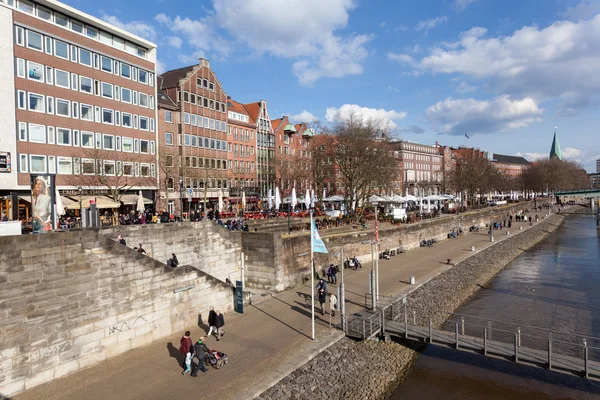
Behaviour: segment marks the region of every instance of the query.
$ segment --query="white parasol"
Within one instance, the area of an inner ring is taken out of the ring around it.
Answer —
[[[297,199],[295,186],[292,190],[291,200],[291,204],[292,208],[295,208],[297,204]]]
[[[268,191],[268,206],[269,210],[272,209],[273,205],[273,198],[272,191],[270,188]]]
[[[59,193],[58,188],[55,189],[56,207],[56,214],[59,216],[61,216],[65,214],[65,211],[63,203],[61,197]]]
[[[246,205],[246,199],[245,192],[243,192],[242,195],[242,199],[241,201],[243,209],[245,209]]]
[[[279,189],[280,188],[276,187],[275,192],[275,209],[279,210],[281,203],[281,199]]]
[[[305,195],[304,202],[305,205],[307,210],[310,208],[310,197],[309,190],[307,187]]]
[[[218,200],[218,211],[221,212],[223,211],[223,202],[222,191],[219,191]]]
[[[141,213],[145,211],[144,199],[142,195],[142,191],[140,189],[139,191],[137,201],[136,210]]]

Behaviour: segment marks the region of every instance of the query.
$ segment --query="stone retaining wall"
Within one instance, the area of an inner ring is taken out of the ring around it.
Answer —
[[[258,399],[300,399],[312,400],[317,398],[330,399],[384,399],[390,396],[415,363],[418,353],[413,349],[399,345],[380,342],[354,342],[344,338],[259,396]],[[427,325],[431,317],[435,327],[441,327],[451,314],[476,293],[480,289],[479,285],[484,286],[502,269],[525,251],[541,241],[561,224],[565,217],[558,215],[552,215],[535,226],[483,250],[458,264],[412,292],[407,298],[412,310],[417,310],[417,324]]]

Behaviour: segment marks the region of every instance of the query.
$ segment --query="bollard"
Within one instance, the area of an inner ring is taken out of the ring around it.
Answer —
[[[588,348],[586,345],[584,348],[584,376],[587,380],[589,378],[588,361]]]
[[[483,340],[484,344],[484,355],[487,355],[487,328],[484,328],[484,336]]]
[[[510,234],[510,233],[508,230],[506,233],[506,236],[509,236]]]
[[[518,343],[519,348],[521,345],[521,333],[520,326],[517,327]]]
[[[458,349],[459,349],[459,328],[458,323],[456,323],[455,328],[455,337],[456,343],[455,348]]]
[[[429,343],[432,344],[433,344],[432,327],[432,320],[430,317],[429,322]]]
[[[519,230],[523,230],[523,227],[521,226],[520,225]]]
[[[519,335],[515,334],[514,339],[514,346],[515,358],[515,362],[517,363],[519,362],[518,357],[518,336]]]
[[[461,317],[461,330],[463,337],[465,334],[465,324],[464,317]]]
[[[488,326],[489,340],[492,340],[492,321],[488,321]]]
[[[551,370],[552,370],[552,332],[549,332],[548,349],[548,369]]]
[[[414,276],[411,276],[410,279],[410,283],[411,285],[415,285],[416,284],[416,280]]]
[[[494,237],[492,236],[490,236],[490,242],[494,242]]]
[[[476,251],[475,250],[475,246],[472,246],[471,249],[472,252]]]
[[[416,325],[416,312],[417,311],[413,310],[413,325],[417,326]]]

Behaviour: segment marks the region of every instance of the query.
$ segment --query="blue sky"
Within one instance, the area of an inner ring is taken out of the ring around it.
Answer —
[[[500,154],[522,155],[531,160],[548,155],[555,125],[565,158],[579,161],[591,172],[595,167],[595,159],[600,157],[598,95],[600,88],[600,0],[429,0],[423,1],[339,0],[105,0],[101,3],[87,0],[63,0],[69,4],[157,43],[160,68],[166,70],[194,64],[200,56],[207,58],[228,94],[241,103],[267,99],[272,119],[285,114],[298,121],[316,118],[327,124],[337,113],[350,111],[384,119],[400,138],[427,144],[469,145]]]

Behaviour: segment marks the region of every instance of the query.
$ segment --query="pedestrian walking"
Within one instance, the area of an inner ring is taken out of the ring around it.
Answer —
[[[180,341],[180,345],[179,352],[184,356],[185,356],[190,352],[192,351],[193,343],[191,338],[190,337],[190,331],[186,331],[182,337]],[[185,363],[181,366],[185,367]]]
[[[319,279],[319,281],[315,287],[315,290],[316,288],[318,292],[319,291],[322,289],[324,292],[326,289],[326,284],[323,279]]]
[[[185,369],[182,373],[182,375],[185,375],[187,373],[191,373],[191,368],[192,354],[191,352],[187,352],[185,360]]]
[[[206,373],[205,361],[206,361],[208,349],[204,342],[203,343],[204,337],[200,337],[200,339],[195,343],[193,347],[194,355],[197,359],[198,363],[196,367],[190,376],[196,377],[199,369]]]
[[[318,295],[318,299],[320,304],[321,310],[322,315],[324,315],[324,308],[326,293],[324,289],[320,289]]]
[[[327,273],[328,283],[333,283],[333,264],[330,264],[329,269],[328,267]]]
[[[219,342],[224,335],[223,326],[225,325],[224,318],[223,314],[218,311],[217,309],[216,314],[216,318],[215,325],[217,329],[216,334],[217,332],[217,339]]]
[[[329,300],[330,304],[330,312],[332,317],[334,317],[337,306],[337,296],[336,298],[335,294],[331,293]]]
[[[337,284],[337,277],[338,269],[337,265],[333,265],[332,268],[332,278],[333,284]]]
[[[208,336],[210,337],[213,331],[217,332],[216,321],[216,316],[217,316],[213,306],[211,306],[210,309],[208,319],[209,331],[207,335]]]

